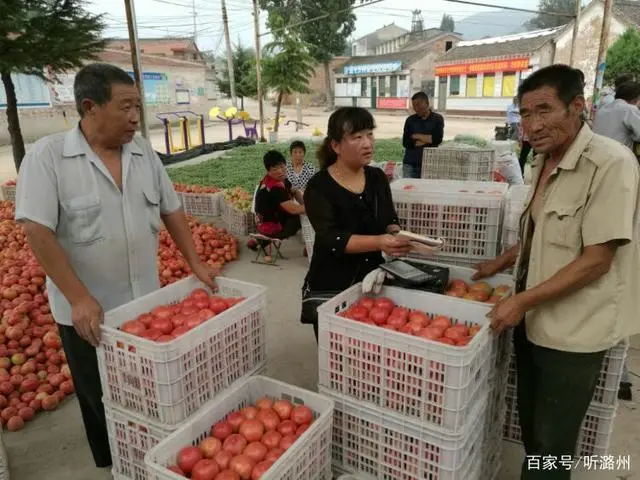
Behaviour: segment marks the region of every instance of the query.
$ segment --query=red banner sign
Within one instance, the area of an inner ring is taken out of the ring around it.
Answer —
[[[382,109],[408,109],[408,99],[405,97],[378,97],[377,100],[377,108]]]
[[[529,57],[525,58],[520,58],[505,60],[478,62],[459,64],[453,64],[437,66],[435,76],[462,75],[488,72],[511,71],[527,70],[529,67]]]

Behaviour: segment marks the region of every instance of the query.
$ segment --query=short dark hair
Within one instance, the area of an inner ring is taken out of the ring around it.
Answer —
[[[285,164],[286,162],[284,155],[280,152],[276,150],[271,150],[266,152],[263,158],[264,165],[266,170],[268,171],[272,168],[277,166],[281,164]]]
[[[615,98],[624,100],[628,102],[636,101],[640,96],[640,83],[636,82],[626,82],[616,88],[615,94]]]
[[[74,94],[77,110],[81,118],[84,114],[82,104],[83,100],[89,99],[99,105],[104,105],[111,100],[111,87],[113,84],[134,85],[135,83],[132,77],[125,71],[113,65],[102,63],[93,63],[85,66],[76,74],[74,82]]]
[[[302,149],[306,154],[306,147],[303,141],[297,140],[291,143],[289,148],[289,152],[292,153],[294,149]]]
[[[325,169],[336,162],[337,156],[331,145],[331,141],[340,142],[346,133],[351,134],[367,130],[371,130],[375,129],[375,121],[371,113],[366,109],[359,107],[341,107],[334,111],[329,118],[327,129],[327,135],[317,151],[317,157],[321,168]]]
[[[584,95],[583,79],[580,71],[564,64],[556,64],[539,69],[526,78],[520,85],[518,89],[518,98],[520,103],[524,94],[529,93],[544,87],[554,87],[559,98],[567,106],[576,98]]]
[[[416,93],[411,97],[412,102],[413,101],[418,100],[423,100],[429,103],[429,98],[427,94],[425,92],[421,91]]]
[[[623,73],[616,77],[614,81],[614,87],[616,90],[622,85],[626,83],[632,82],[636,79],[632,73]]]

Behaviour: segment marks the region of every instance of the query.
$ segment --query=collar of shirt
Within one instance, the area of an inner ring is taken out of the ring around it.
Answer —
[[[591,141],[593,137],[593,132],[585,122],[569,148],[565,153],[557,168],[565,170],[574,170],[581,155],[584,153],[585,149]],[[547,157],[547,154],[539,154],[534,157],[531,164],[532,170],[539,171],[543,165]],[[531,185],[537,185],[537,176],[534,177]]]

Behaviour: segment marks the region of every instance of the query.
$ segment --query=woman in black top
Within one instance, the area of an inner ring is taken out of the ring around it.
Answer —
[[[410,246],[408,242],[394,237],[393,233],[400,230],[388,180],[382,170],[367,166],[372,160],[374,145],[373,131],[375,124],[373,117],[367,110],[356,107],[343,107],[335,111],[329,119],[327,135],[317,154],[321,170],[308,183],[304,195],[305,208],[309,219],[315,231],[315,237],[312,260],[304,284],[302,322],[313,324],[317,339],[317,317],[313,308],[305,308],[305,299],[330,297],[361,281],[384,261],[381,252],[391,256],[402,256],[408,253]],[[311,302],[313,307],[317,307],[317,302]]]

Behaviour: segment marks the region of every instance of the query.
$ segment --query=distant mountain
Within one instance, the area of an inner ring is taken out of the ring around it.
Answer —
[[[463,35],[463,40],[474,40],[490,37],[526,32],[526,28],[522,25],[536,15],[528,12],[508,11],[487,11],[477,13],[455,22],[455,31]]]

